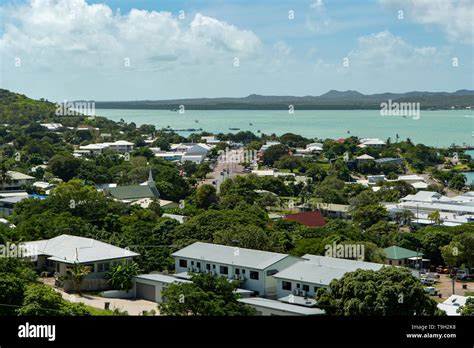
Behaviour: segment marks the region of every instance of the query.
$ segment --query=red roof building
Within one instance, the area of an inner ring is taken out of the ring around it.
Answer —
[[[306,226],[311,227],[320,227],[325,226],[326,222],[320,211],[316,210],[316,211],[305,212],[293,214],[285,215],[284,219],[298,222]]]
[[[345,139],[341,138],[336,140],[335,141],[335,142],[340,143],[345,143]]]

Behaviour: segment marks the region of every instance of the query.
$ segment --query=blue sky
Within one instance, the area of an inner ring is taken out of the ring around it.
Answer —
[[[319,95],[331,89],[345,90],[354,89],[363,93],[400,92],[416,90],[449,91],[466,88],[474,90],[473,71],[474,51],[473,0],[299,0],[209,1],[93,0],[1,0],[0,5],[0,19],[3,25],[0,31],[0,86],[35,97],[43,97],[53,100],[87,99],[106,100],[123,100],[229,96],[243,96],[254,93],[278,95]],[[178,16],[184,10],[184,19]]]

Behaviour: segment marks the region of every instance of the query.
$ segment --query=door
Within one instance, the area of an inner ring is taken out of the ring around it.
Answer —
[[[142,299],[155,302],[156,301],[155,294],[155,287],[156,286],[143,283],[136,282],[136,297]]]

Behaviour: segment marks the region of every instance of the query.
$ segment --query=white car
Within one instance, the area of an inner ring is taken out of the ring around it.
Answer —
[[[427,293],[432,296],[437,296],[438,294],[438,289],[437,289],[434,287],[425,287],[424,289],[426,293]]]
[[[431,278],[424,277],[423,276],[420,280],[422,284],[429,285],[433,285],[435,282],[435,280]]]

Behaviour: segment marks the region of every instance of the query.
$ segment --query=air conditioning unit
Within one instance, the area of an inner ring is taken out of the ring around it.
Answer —
[[[206,269],[204,271],[205,274],[209,274],[210,272],[210,270]]]
[[[293,292],[294,295],[299,295],[299,289],[294,289]]]
[[[200,270],[197,266],[195,269],[194,267],[194,272],[199,272]]]
[[[244,275],[240,275],[239,278],[239,280],[243,281],[247,280],[246,279]]]
[[[306,291],[302,290],[301,289],[301,294],[300,292],[301,296],[307,297],[306,296]]]
[[[214,270],[211,270],[210,269],[209,274],[214,275],[215,275],[215,271]]]
[[[188,267],[187,269],[190,273],[191,271],[192,273],[193,269],[192,267]]]
[[[239,275],[238,274],[234,274],[233,279],[238,280],[239,279]]]

